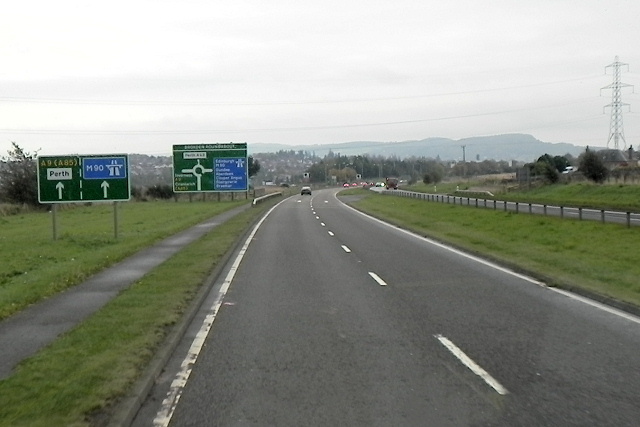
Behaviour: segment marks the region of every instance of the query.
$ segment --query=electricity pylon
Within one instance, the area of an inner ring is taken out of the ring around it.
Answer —
[[[604,89],[612,89],[612,102],[603,108],[603,113],[607,106],[611,108],[610,130],[607,145],[607,149],[612,139],[614,142],[614,149],[620,149],[619,142],[622,141],[623,145],[622,149],[626,151],[626,141],[624,135],[622,109],[623,106],[629,106],[631,104],[623,103],[621,99],[621,88],[626,87],[633,87],[633,86],[620,81],[621,70],[619,69],[623,66],[626,66],[628,71],[628,64],[619,62],[618,56],[615,56],[614,62],[605,67],[605,74],[608,67],[612,67],[613,73],[613,83],[601,89],[601,94]]]

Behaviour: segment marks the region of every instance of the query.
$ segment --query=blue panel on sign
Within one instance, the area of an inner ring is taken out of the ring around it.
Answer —
[[[225,191],[240,191],[247,190],[247,167],[246,158],[243,157],[239,158],[214,158],[214,190]]]
[[[100,158],[83,158],[82,161],[83,179],[127,179],[127,172],[126,161],[124,157],[102,157]]]

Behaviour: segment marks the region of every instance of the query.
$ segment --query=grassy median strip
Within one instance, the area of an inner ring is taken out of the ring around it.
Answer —
[[[62,206],[58,214],[60,239],[53,241],[51,212],[36,212],[0,217],[0,309],[0,320],[58,292],[80,283],[91,275],[158,241],[222,212],[232,209],[248,202],[244,200],[232,202],[170,202],[120,203],[119,208],[120,231],[118,239],[114,239],[113,222],[113,205],[108,204]]]
[[[601,185],[588,182],[582,182],[573,184],[557,184],[538,187],[527,190],[497,195],[496,199],[562,206],[573,206],[586,208],[628,211],[635,212],[640,211],[640,186],[634,185],[617,185],[613,184]]]
[[[529,189],[520,189],[516,191],[502,192],[507,189],[506,185],[498,186],[498,191],[494,190],[495,196],[487,198],[517,202],[559,206],[565,206],[636,212],[640,211],[640,185],[604,184],[597,184],[590,182],[577,182],[538,186],[533,186]],[[456,193],[456,190],[472,191],[471,197],[484,197],[480,190],[487,185],[477,181],[461,181],[455,182],[439,183],[435,186],[418,183],[402,189],[419,192],[430,193],[448,194],[464,196],[464,193]],[[478,194],[473,194],[474,189],[478,190]]]
[[[633,227],[589,221],[581,221],[548,217],[465,206],[443,204],[393,196],[386,196],[367,193],[363,198],[353,203],[355,207],[394,224],[481,255],[507,264],[517,269],[533,274],[542,279],[549,285],[567,288],[580,288],[605,296],[640,306],[640,264],[637,259],[637,250],[640,239],[640,227]]]
[[[180,319],[186,308],[213,268],[247,228],[271,204],[266,204],[244,211],[215,229],[174,256],[126,290],[92,317],[19,366],[14,374],[0,383],[0,426],[80,426],[91,425],[93,415],[99,413],[126,393],[147,365],[172,326]]]

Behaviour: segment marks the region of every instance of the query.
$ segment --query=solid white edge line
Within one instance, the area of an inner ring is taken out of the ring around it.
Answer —
[[[505,395],[509,393],[507,389],[505,388],[486,371],[465,354],[465,353],[452,342],[444,336],[438,334],[435,336],[456,358],[473,372],[481,378],[500,395]]]
[[[223,300],[229,288],[237,270],[248,248],[258,229],[275,208],[286,200],[283,200],[268,211],[255,226],[250,234],[245,241],[234,261],[224,281],[214,302],[205,318],[199,331],[194,339],[186,356],[181,365],[180,369],[172,382],[167,396],[163,401],[161,407],[153,421],[153,427],[167,427],[173,415],[194,365],[216,317]]]
[[[341,245],[342,249],[347,253],[349,253],[352,251],[345,245]]]
[[[640,324],[640,318],[631,314],[607,305],[598,302],[582,296],[557,288],[548,288],[551,290],[572,299],[579,301],[583,303],[599,309],[608,313],[613,314],[635,323]]]
[[[377,273],[372,272],[368,272],[369,275],[381,286],[387,286],[387,283],[376,274]]]
[[[431,239],[417,234],[408,230],[403,229],[362,212],[338,200],[336,195],[336,198],[342,205],[351,210],[374,221],[415,238],[422,240],[440,248],[444,249],[482,264],[532,283],[536,284],[543,287],[548,287],[544,283],[533,278],[519,273],[491,262],[479,257],[470,254]]]
[[[355,212],[379,223],[391,228],[449,251],[510,275],[548,289],[572,299],[576,300],[609,313],[633,322],[640,324],[640,317],[634,315],[618,309],[602,304],[590,299],[568,291],[553,287],[548,287],[545,283],[528,276],[519,273],[486,260],[453,248],[441,243],[390,224],[360,211],[342,202],[334,195],[337,201],[347,208]]]

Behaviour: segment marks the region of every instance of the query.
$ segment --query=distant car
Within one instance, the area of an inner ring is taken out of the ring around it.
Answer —
[[[301,195],[306,195],[304,194],[311,195],[312,193],[311,188],[308,186],[303,186],[301,189]]]

